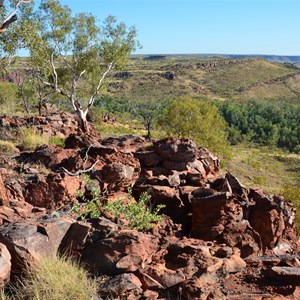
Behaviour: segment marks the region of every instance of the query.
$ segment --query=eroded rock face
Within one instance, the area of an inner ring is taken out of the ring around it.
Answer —
[[[81,259],[92,269],[102,274],[116,274],[126,272],[133,272],[139,269],[144,265],[151,263],[153,254],[155,253],[158,247],[158,241],[156,237],[135,231],[124,230],[115,234],[114,237],[110,238],[101,239],[84,248],[81,254]]]

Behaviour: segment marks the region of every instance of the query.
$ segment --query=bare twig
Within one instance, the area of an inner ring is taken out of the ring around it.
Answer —
[[[89,172],[94,168],[99,161],[98,159],[90,168],[86,169],[79,170],[74,173],[73,173],[69,171],[63,167],[62,168],[68,175],[73,176],[79,176],[81,174]]]
[[[83,167],[85,166],[87,162],[89,157],[88,158],[88,154],[91,147],[92,149],[93,145],[93,144],[89,146],[86,152],[84,160]]]

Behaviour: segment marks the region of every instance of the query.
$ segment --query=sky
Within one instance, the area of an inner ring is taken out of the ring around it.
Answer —
[[[113,15],[120,21],[124,21],[128,26],[135,25],[138,31],[137,38],[144,48],[136,51],[137,54],[193,54],[204,53],[227,54],[263,54],[286,55],[300,55],[300,0],[174,0],[60,0],[61,4],[69,6],[74,13],[83,12],[88,12],[96,15],[99,21],[103,21],[108,15]]]

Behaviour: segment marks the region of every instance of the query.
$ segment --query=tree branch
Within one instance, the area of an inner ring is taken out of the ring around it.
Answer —
[[[17,13],[18,8],[21,3],[30,3],[33,1],[31,0],[18,0],[18,2],[16,4],[14,9],[2,23],[1,27],[0,28],[0,32],[4,32],[9,25],[17,20],[16,11]],[[1,6],[3,6],[4,1],[2,0],[1,0],[0,5]]]
[[[92,106],[93,106],[94,100],[95,102],[95,97],[97,96],[99,92],[101,87],[102,87],[102,83],[106,76],[112,68],[113,68],[114,64],[112,61],[108,66],[104,73],[102,75],[99,81],[96,89],[94,93],[90,98],[88,105],[87,110]]]

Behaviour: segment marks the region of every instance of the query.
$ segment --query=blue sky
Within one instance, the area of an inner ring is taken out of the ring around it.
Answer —
[[[193,53],[255,54],[300,55],[300,1],[294,0],[174,0],[61,0],[62,4],[68,5],[75,13],[84,11],[92,13],[97,16],[100,21],[109,15],[117,16],[118,20],[123,21],[128,25],[135,25],[138,31],[138,39],[144,47],[136,53],[147,54],[170,54]]]

